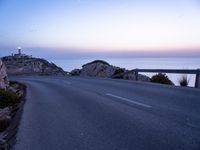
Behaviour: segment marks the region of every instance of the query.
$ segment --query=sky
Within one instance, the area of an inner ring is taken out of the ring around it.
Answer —
[[[21,46],[24,51],[34,55],[45,54],[51,57],[67,55],[73,56],[94,55],[114,55],[119,56],[123,55],[132,56],[142,55],[149,56],[159,56],[163,55],[178,56],[200,56],[200,0],[0,0],[0,55],[4,55],[14,53],[17,47]]]

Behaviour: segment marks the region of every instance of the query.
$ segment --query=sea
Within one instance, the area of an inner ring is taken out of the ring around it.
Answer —
[[[123,68],[129,69],[129,70],[137,68],[140,69],[196,69],[200,68],[200,58],[192,57],[188,58],[166,57],[163,58],[159,57],[152,58],[154,57],[134,57],[122,58],[119,57],[115,58],[86,58],[60,59],[55,59],[49,60],[52,62],[61,67],[66,71],[70,71],[76,68],[76,69],[80,69],[81,68],[83,64],[85,64],[94,60],[104,60],[108,62],[109,64]],[[180,78],[184,75],[180,74],[167,74],[171,81],[172,80],[175,85],[179,85],[179,82]],[[195,75],[187,75],[187,77],[189,81],[189,86],[194,87],[195,81]],[[141,73],[151,77],[156,73]]]

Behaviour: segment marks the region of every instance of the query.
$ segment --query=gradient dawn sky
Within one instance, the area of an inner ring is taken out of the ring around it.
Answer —
[[[26,50],[32,50],[31,54],[47,51],[65,53],[122,53],[126,52],[131,53],[161,53],[180,54],[185,53],[194,55],[198,54],[200,57],[200,0],[0,0],[0,53],[1,55],[14,50],[16,47],[20,46]]]

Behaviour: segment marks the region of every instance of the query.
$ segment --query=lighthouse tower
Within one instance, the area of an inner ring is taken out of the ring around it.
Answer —
[[[32,58],[32,56],[30,55],[22,54],[22,48],[20,47],[17,48],[18,53],[17,53],[13,55],[12,53],[12,57],[13,56],[17,58],[26,58],[24,57],[28,58]]]
[[[18,54],[20,57],[21,53],[21,47],[18,47]]]

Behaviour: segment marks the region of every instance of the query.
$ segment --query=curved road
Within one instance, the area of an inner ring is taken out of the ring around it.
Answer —
[[[27,99],[17,135],[16,143],[13,149],[16,150],[200,150],[200,89],[184,88],[146,83],[121,80],[90,78],[68,77],[33,77],[14,77],[14,79],[27,84]]]

